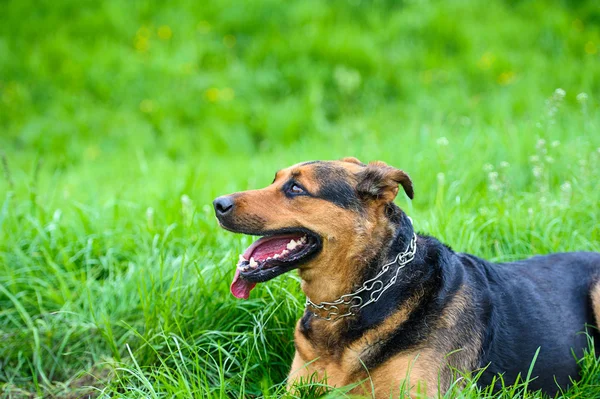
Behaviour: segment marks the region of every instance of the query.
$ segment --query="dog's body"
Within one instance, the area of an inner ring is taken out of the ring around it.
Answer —
[[[241,258],[232,287],[235,296],[246,297],[254,285],[294,268],[299,269],[303,289],[310,301],[295,330],[296,353],[292,364],[288,385],[298,380],[325,380],[332,386],[356,385],[354,392],[386,397],[413,388],[430,396],[447,390],[456,379],[456,371],[468,372],[486,368],[478,382],[488,386],[497,374],[502,373],[505,384],[513,383],[519,373],[525,377],[537,352],[529,388],[553,394],[579,375],[575,356],[580,357],[587,345],[586,325],[595,326],[600,315],[600,253],[554,254],[511,263],[493,264],[471,255],[456,253],[432,237],[415,235],[411,221],[393,202],[400,184],[412,199],[412,184],[405,174],[382,163],[363,164],[351,158],[335,162],[314,162],[296,165],[278,173],[273,184],[265,189],[235,194],[214,201],[221,226],[234,231],[267,236],[251,246]],[[405,265],[395,261],[396,257],[410,256]],[[594,339],[598,333],[592,328],[587,330]]]
[[[417,255],[410,268],[399,273],[398,281],[372,309],[366,308],[354,318],[339,322],[332,333],[329,321],[316,319],[308,310],[298,323],[295,336],[297,350],[291,374],[291,380],[317,372],[331,385],[342,386],[367,378],[367,393],[371,388],[371,380],[377,397],[386,397],[397,391],[408,375],[410,387],[419,384],[429,395],[446,390],[456,377],[451,370],[470,371],[487,367],[478,382],[486,387],[497,374],[501,373],[507,385],[514,383],[519,372],[525,377],[538,348],[540,348],[529,386],[532,390],[542,389],[552,395],[558,390],[557,382],[562,388],[578,376],[577,363],[572,351],[580,358],[588,344],[584,326],[597,324],[594,314],[600,302],[593,303],[591,289],[595,284],[600,267],[600,255],[593,253],[575,253],[540,256],[513,263],[493,264],[471,255],[455,253],[432,238],[418,236]],[[596,338],[596,329],[590,329],[589,333]]]

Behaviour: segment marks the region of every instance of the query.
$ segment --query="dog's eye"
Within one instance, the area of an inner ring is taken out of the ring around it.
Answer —
[[[304,191],[302,187],[295,183],[293,183],[289,188],[289,192],[293,194],[302,194]]]
[[[284,191],[286,195],[291,196],[300,195],[305,193],[305,191],[300,185],[296,183],[290,182],[290,183],[285,186],[287,187],[284,187]]]

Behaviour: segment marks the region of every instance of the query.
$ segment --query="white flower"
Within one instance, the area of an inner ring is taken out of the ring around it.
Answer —
[[[552,142],[551,145],[554,148],[558,147],[560,145],[560,141],[556,140]]]
[[[569,181],[565,181],[560,187],[561,191],[566,193],[571,192],[572,188],[572,187]]]
[[[503,162],[500,162],[500,167],[503,168],[507,168],[511,165],[507,162],[505,161],[501,161]]]
[[[338,86],[341,90],[347,94],[354,92],[360,86],[362,78],[360,72],[354,69],[346,67],[342,65],[335,66],[334,74],[334,78]]]
[[[576,97],[577,101],[583,104],[584,103],[587,101],[588,97],[588,95],[584,92],[580,92]]]
[[[561,99],[565,97],[566,93],[562,88],[557,88],[554,93],[557,97]]]
[[[494,166],[492,164],[488,163],[483,166],[483,170],[486,172],[490,172],[494,170]]]
[[[193,203],[192,202],[189,196],[185,194],[183,194],[180,199],[183,206],[189,206]]]
[[[537,178],[538,178],[542,175],[543,171],[542,167],[536,166],[532,169],[533,175]]]
[[[59,222],[62,215],[62,211],[60,209],[56,209],[54,213],[53,214],[53,221],[54,223],[58,223]]]
[[[437,179],[439,184],[440,183],[444,182],[445,178],[445,174],[441,172],[437,174]]]
[[[449,143],[448,139],[445,137],[441,137],[437,139],[437,144],[440,146],[447,146]]]
[[[534,163],[539,161],[539,156],[535,155],[531,156],[530,157],[530,161]]]
[[[539,139],[536,145],[537,149],[542,148],[545,146],[546,142],[544,139]]]
[[[545,159],[547,163],[552,163],[554,162],[554,158],[550,156],[546,156]]]
[[[153,225],[154,219],[154,210],[152,207],[148,207],[146,211],[146,218],[147,222],[149,225]]]

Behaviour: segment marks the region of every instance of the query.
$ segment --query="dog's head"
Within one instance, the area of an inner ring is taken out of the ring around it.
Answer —
[[[390,207],[397,194],[400,185],[412,200],[413,196],[412,182],[407,174],[382,162],[372,162],[366,165],[354,158],[345,158],[339,161],[320,161],[300,163],[277,172],[272,184],[263,189],[240,192],[217,198],[213,204],[221,227],[234,232],[262,236],[248,248],[240,257],[231,290],[236,297],[248,298],[249,293],[256,283],[266,281],[295,268],[299,268],[303,279],[323,272],[325,268],[337,268],[364,260],[380,249],[384,239],[393,233],[394,228],[390,219]]]

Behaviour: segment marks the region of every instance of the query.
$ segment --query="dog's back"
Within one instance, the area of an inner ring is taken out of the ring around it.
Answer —
[[[481,367],[488,367],[479,383],[489,385],[493,376],[503,372],[505,383],[513,383],[519,373],[524,379],[539,347],[539,351],[532,373],[535,378],[529,385],[533,390],[542,388],[547,393],[554,394],[558,389],[557,384],[564,388],[569,384],[571,378],[577,378],[579,371],[575,357],[580,358],[589,344],[588,339],[598,337],[596,318],[600,309],[600,301],[594,299],[594,293],[600,272],[600,254],[585,252],[546,255],[509,263],[491,264],[470,255],[458,255],[477,278],[480,295],[492,304],[486,337],[482,346]]]

